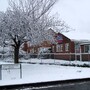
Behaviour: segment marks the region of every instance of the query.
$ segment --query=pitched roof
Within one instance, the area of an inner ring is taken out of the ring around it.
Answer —
[[[69,38],[70,40],[75,41],[90,42],[90,33],[86,32],[75,31],[71,31],[69,32],[63,32],[62,34]]]

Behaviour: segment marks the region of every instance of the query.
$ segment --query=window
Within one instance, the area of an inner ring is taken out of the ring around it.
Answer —
[[[79,43],[75,43],[75,53],[80,53],[80,44]]]
[[[54,46],[52,46],[52,52],[54,52]]]
[[[84,48],[84,52],[87,53],[90,51],[90,45],[85,45]]]
[[[69,51],[69,43],[66,43],[65,46],[65,51]]]
[[[60,46],[60,50],[62,53],[63,49],[63,44],[61,44]]]
[[[60,52],[59,51],[60,46],[58,45],[56,45],[56,52]]]
[[[34,53],[34,49],[32,47],[31,52],[32,53]]]
[[[63,50],[63,44],[58,44],[56,47],[56,52],[62,52]]]

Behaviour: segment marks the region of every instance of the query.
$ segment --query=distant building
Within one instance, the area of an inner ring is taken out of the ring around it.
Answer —
[[[37,45],[32,45],[28,44],[27,40],[24,44],[23,43],[22,50],[24,50],[26,52],[36,54],[38,54],[39,51],[43,49],[47,50],[50,49],[51,49],[52,44],[53,43],[48,40],[46,41],[46,40],[41,43]],[[51,29],[50,28],[47,32],[47,33],[52,34],[53,38],[54,37],[56,33]]]

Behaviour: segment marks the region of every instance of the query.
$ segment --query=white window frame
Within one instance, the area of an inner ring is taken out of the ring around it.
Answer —
[[[63,50],[63,44],[60,44],[60,52],[64,51]]]
[[[65,43],[65,51],[69,51],[69,43]]]
[[[84,45],[84,49],[84,53],[90,53],[90,45]],[[86,48],[85,47],[88,46],[88,50],[85,50]]]
[[[56,47],[56,52],[62,52],[63,50],[63,44],[57,44]]]

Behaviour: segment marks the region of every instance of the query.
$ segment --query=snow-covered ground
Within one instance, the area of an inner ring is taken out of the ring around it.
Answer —
[[[12,79],[6,80],[8,79],[4,80],[6,79],[2,80],[0,80],[0,86],[7,85],[20,84],[25,83],[29,83],[44,82],[49,81],[64,80],[72,79],[85,78],[89,78],[90,76],[90,68],[86,67],[80,67],[74,66],[76,67],[68,66],[63,66],[59,65],[60,62],[61,63],[74,63],[85,64],[85,63],[89,64],[90,62],[86,62],[74,61],[70,62],[72,61],[55,60],[51,59],[32,59],[28,60],[21,60],[21,61],[26,63],[22,63],[22,78],[20,79]],[[0,64],[7,64],[7,62],[1,62]],[[37,63],[35,64],[31,64],[28,62]],[[19,74],[15,72],[13,72],[16,74]],[[40,64],[40,63],[44,63],[45,64]],[[58,63],[58,65],[56,64],[57,63]]]

